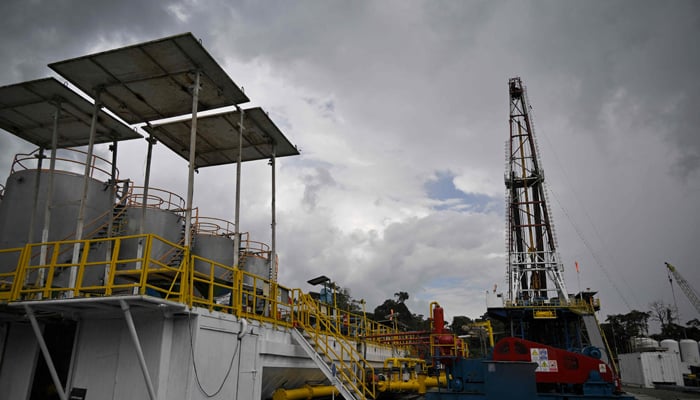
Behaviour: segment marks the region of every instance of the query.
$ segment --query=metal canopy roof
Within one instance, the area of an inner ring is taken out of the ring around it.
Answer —
[[[94,112],[94,105],[52,77],[36,80],[0,87],[0,128],[9,132],[40,147],[48,148],[51,146],[56,108],[59,103],[61,110],[58,123],[58,148],[82,146],[88,144],[92,116]],[[95,143],[100,143],[140,138],[140,134],[100,109],[97,121]]]
[[[126,122],[133,124],[188,114],[192,113],[192,98],[191,91],[197,70],[201,72],[198,110],[203,111],[248,102],[247,97],[191,33],[179,35],[50,64],[48,65],[85,93],[95,98],[97,89],[101,88],[100,102]]]
[[[233,163],[237,161],[240,114],[239,110],[214,115],[199,117],[197,121],[197,134],[195,167],[202,167]],[[297,148],[292,145],[261,108],[253,108],[244,111],[242,154],[242,162],[272,158],[272,145],[275,144],[275,157],[299,155]],[[182,120],[174,122],[143,128],[158,140],[185,159],[189,161],[190,136],[191,120]]]
[[[185,304],[175,302],[150,296],[136,295],[129,295],[127,296],[116,296],[62,299],[57,299],[38,301],[26,301],[14,302],[7,304],[12,308],[24,308],[24,306],[28,306],[37,313],[37,317],[41,317],[43,313],[50,315],[57,313],[69,313],[77,315],[84,315],[90,313],[98,313],[101,315],[123,315],[123,311],[121,307],[122,300],[128,304],[132,312],[147,312],[147,311],[163,313],[167,312],[176,313],[186,313],[187,309]]]

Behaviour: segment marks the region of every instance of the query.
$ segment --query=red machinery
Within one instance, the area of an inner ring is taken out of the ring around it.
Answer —
[[[440,356],[448,358],[457,356],[460,357],[466,357],[464,345],[463,341],[452,333],[445,330],[444,309],[436,302],[431,302],[431,313],[433,328],[431,338],[431,342],[434,352],[433,356]],[[450,362],[440,357],[443,363]]]
[[[579,353],[572,352],[515,337],[507,337],[499,341],[494,348],[493,357],[494,361],[519,361],[536,362],[538,366],[536,370],[536,384],[564,384],[575,385],[584,384],[597,374],[602,381],[612,384],[620,391],[620,385],[611,368],[602,360]]]

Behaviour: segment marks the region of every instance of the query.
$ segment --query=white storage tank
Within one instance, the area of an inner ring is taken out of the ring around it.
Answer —
[[[651,338],[647,337],[633,337],[632,340],[632,346],[636,351],[653,350],[659,348],[659,343],[655,340]]]
[[[685,363],[689,365],[700,365],[700,350],[698,346],[698,342],[690,339],[683,339],[679,341],[680,349],[681,360]]]
[[[678,341],[671,339],[665,339],[660,342],[660,347],[664,348],[667,352],[671,352],[677,354],[680,356],[680,349]]]

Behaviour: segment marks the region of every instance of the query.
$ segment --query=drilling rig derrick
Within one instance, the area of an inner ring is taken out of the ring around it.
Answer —
[[[507,146],[507,167],[505,182],[507,192],[508,265],[508,300],[513,304],[525,304],[535,302],[551,302],[565,305],[569,300],[562,273],[563,269],[559,261],[551,214],[547,201],[544,178],[534,132],[534,126],[525,87],[519,77],[509,79],[510,109],[510,136]]]

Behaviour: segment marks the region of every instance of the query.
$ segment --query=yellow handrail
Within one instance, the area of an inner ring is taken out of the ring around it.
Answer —
[[[126,294],[138,294],[160,298],[185,304],[189,307],[201,307],[284,327],[298,326],[300,322],[309,327],[311,315],[315,315],[323,323],[315,330],[320,334],[338,338],[351,337],[389,348],[390,345],[378,338],[396,333],[391,327],[367,319],[364,314],[338,309],[314,299],[300,290],[287,288],[270,279],[192,254],[189,248],[152,234],[77,240],[65,240],[27,244],[22,248],[0,249],[0,258],[4,272],[0,273],[0,302],[32,300],[47,300],[74,297],[99,297]],[[69,255],[76,244],[81,248],[80,256],[75,263]],[[46,257],[44,264],[36,257],[31,256],[45,247]],[[76,279],[73,285],[69,281],[71,268],[75,270]],[[140,257],[136,250],[140,241],[143,247]],[[111,249],[111,253],[105,253],[104,249]]]
[[[299,313],[301,317],[298,321],[301,328],[308,333],[317,352],[326,357],[327,361],[331,362],[337,365],[336,371],[338,379],[351,388],[354,392],[366,397],[376,398],[376,385],[374,379],[374,369],[351,344],[346,341],[338,330],[337,325],[319,304],[307,294],[299,294]]]

